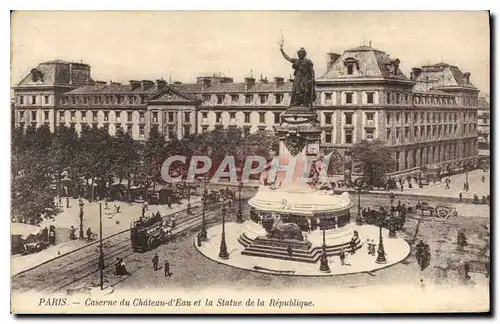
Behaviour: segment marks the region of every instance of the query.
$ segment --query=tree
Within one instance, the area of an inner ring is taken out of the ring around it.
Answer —
[[[138,152],[138,159],[135,165],[135,170],[134,174],[135,182],[144,188],[145,199],[147,200],[148,189],[151,184],[153,184],[153,190],[155,190],[155,185],[161,178],[161,168],[166,156],[165,148],[166,144],[164,137],[159,132],[157,128],[153,127],[150,131],[148,140],[142,145],[137,146]]]
[[[127,199],[129,202],[131,197],[130,192],[132,173],[136,172],[139,156],[139,149],[137,144],[126,132],[125,134],[121,128],[116,132],[114,139],[113,137],[111,141],[111,162],[110,169],[111,173],[118,177],[121,184],[122,179],[126,179],[128,183],[127,188],[128,195]],[[113,181],[109,181],[109,185],[111,185]],[[110,178],[113,175],[109,174]]]
[[[394,169],[396,162],[393,156],[392,150],[379,140],[371,141],[372,142],[364,140],[354,145],[352,151],[352,155],[355,168],[355,172],[362,174],[365,181],[369,186],[379,187],[383,186],[387,174]]]
[[[47,127],[41,127],[37,129],[34,127],[28,127],[24,133],[22,129],[15,130],[12,134],[12,162],[11,203],[12,215],[18,220],[33,224],[39,223],[43,217],[51,217],[57,214],[58,210],[55,206],[51,185],[52,185],[52,178],[50,154],[50,148],[52,136]]]
[[[51,154],[50,155],[51,169],[56,179],[56,188],[58,196],[60,192],[61,174],[63,171],[67,171],[72,180],[73,186],[73,193],[75,192],[77,179],[76,175],[77,171],[76,168],[78,156],[80,151],[78,134],[76,133],[75,129],[62,126],[56,128],[54,136],[52,141],[50,150]]]

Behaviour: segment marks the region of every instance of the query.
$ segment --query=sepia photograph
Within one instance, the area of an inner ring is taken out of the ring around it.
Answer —
[[[10,255],[11,313],[20,314],[315,314],[490,313],[490,142],[490,13],[486,11],[22,11],[11,11],[10,112]]]

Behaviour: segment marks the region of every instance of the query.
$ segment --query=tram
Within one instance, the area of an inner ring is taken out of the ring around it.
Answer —
[[[156,215],[146,220],[140,219],[131,223],[130,231],[131,239],[131,244],[134,252],[144,252],[153,249],[158,246],[167,242],[172,238],[172,227],[168,225],[167,221],[164,222],[162,218],[158,213]]]

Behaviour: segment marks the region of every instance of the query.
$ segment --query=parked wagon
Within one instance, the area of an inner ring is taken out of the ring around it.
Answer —
[[[458,212],[457,212],[456,208],[448,206],[436,206],[435,211],[436,216],[443,219],[446,219],[451,216],[458,216]]]

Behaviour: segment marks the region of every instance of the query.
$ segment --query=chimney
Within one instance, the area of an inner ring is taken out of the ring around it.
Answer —
[[[410,76],[411,80],[416,80],[420,74],[421,74],[422,70],[421,68],[412,68],[412,70]]]
[[[266,78],[262,78],[261,76],[260,82],[265,84],[269,83],[268,82],[267,76]]]
[[[282,86],[284,83],[284,78],[280,77],[276,77],[274,79],[277,87],[278,86]]]
[[[72,85],[73,83],[73,65],[71,62],[69,65],[69,85]]]
[[[142,91],[145,91],[151,88],[154,84],[154,82],[150,80],[143,80],[142,79],[141,84]]]
[[[207,76],[203,77],[197,77],[197,84],[201,84],[201,89],[204,90],[210,87],[211,85],[211,77],[206,77]]]
[[[399,71],[400,60],[398,59],[393,60],[392,62],[394,69],[394,75],[397,76]]]
[[[106,82],[102,81],[95,81],[95,90],[99,90],[105,87],[106,86]]]
[[[248,78],[245,78],[245,81],[246,89],[248,89],[254,86],[255,84],[255,78],[250,77],[246,77]]]
[[[133,91],[136,89],[141,87],[141,82],[136,80],[130,80],[129,82],[130,86],[130,90]]]
[[[340,55],[336,53],[328,53],[327,68],[326,70],[329,71],[335,62],[339,59],[341,55]]]
[[[157,91],[166,87],[167,83],[165,80],[161,79],[157,79],[155,82],[156,88]]]
[[[470,74],[471,76],[470,72],[466,72],[462,75],[464,75],[464,84],[468,85],[469,83],[470,85]]]
[[[175,80],[174,85],[182,85],[182,82],[178,81],[176,81]]]
[[[109,81],[109,85],[118,85],[118,86],[122,84],[118,82]]]

